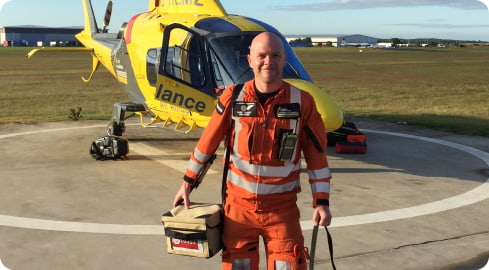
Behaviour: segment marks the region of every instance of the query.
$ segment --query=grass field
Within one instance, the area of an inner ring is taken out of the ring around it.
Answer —
[[[317,84],[335,99],[346,115],[369,117],[387,121],[421,125],[433,128],[465,134],[489,136],[489,47],[479,47],[477,48],[455,48],[397,49],[387,50],[383,49],[333,48],[300,48],[295,50],[313,79]]]
[[[368,117],[388,121],[420,125],[463,134],[484,136],[489,137],[489,47],[462,48],[392,49],[324,48],[296,48],[296,52],[314,81],[317,84],[335,99],[346,115]],[[113,103],[127,100],[124,89],[102,67],[89,84],[83,83],[79,77],[88,75],[91,69],[91,53],[59,53],[39,54],[29,60],[24,56],[30,48],[0,48],[0,122],[25,121],[55,121],[68,120],[69,108],[82,107],[83,119],[110,119]]]
[[[91,70],[92,58],[90,52],[62,53],[39,53],[29,60],[25,56],[30,49],[19,47],[15,48],[0,48],[0,122],[23,121],[56,121],[69,120],[69,109],[81,107],[83,119],[110,119],[114,102],[129,101],[123,88],[102,66],[89,84],[85,83],[81,80],[81,76],[88,76]]]

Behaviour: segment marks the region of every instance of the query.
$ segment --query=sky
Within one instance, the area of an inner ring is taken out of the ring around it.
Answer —
[[[249,0],[245,1],[229,0],[221,0],[221,3],[229,14],[236,14],[251,17],[265,22],[275,27],[284,35],[346,35],[359,34],[383,39],[396,38],[429,38],[489,41],[489,0],[302,0]],[[0,26],[36,25],[54,27],[83,26],[82,0],[67,0],[63,1],[55,0],[0,0]],[[147,11],[148,0],[113,0],[113,13],[109,31],[117,32],[122,23],[128,21],[133,15]],[[92,0],[96,16],[101,26],[104,17],[107,0]]]

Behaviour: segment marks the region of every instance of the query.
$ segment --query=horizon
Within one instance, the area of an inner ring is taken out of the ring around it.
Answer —
[[[470,42],[474,42],[489,43],[489,40],[475,40],[457,39],[449,38],[451,39],[446,39],[435,37],[425,37],[405,38],[401,36],[397,36],[389,38],[383,38],[372,36],[365,35],[360,33],[352,34],[282,34],[285,38],[299,38],[330,37],[354,36],[356,35],[365,36],[378,39],[379,40],[388,40],[396,38],[402,40],[437,40],[442,41],[447,40],[447,41]],[[36,28],[58,28],[79,29],[83,29],[85,26],[71,26],[57,27],[53,26],[31,25],[17,25],[1,26],[0,24],[0,28],[4,27],[21,28],[29,28],[27,27]]]
[[[276,28],[284,35],[298,35],[302,36],[325,35],[361,35],[384,39],[398,38],[403,39],[427,39],[454,40],[489,41],[489,13],[488,8],[482,0],[467,0],[462,2],[455,0],[416,0],[412,1],[388,0],[374,0],[370,1],[358,0],[328,0],[309,2],[286,0],[269,0],[264,6],[263,1],[255,0],[248,1],[246,5],[229,0],[221,0],[220,2],[229,14],[236,14],[254,18],[265,22]],[[27,25],[35,25],[43,27],[83,27],[83,15],[81,1],[71,1],[61,2],[53,0],[47,0],[40,2],[29,0],[0,0],[0,22],[0,26],[9,27]],[[110,32],[117,32],[122,23],[129,20],[132,16],[147,10],[147,1],[134,2],[130,3],[114,0],[111,23],[109,27]],[[94,1],[93,6],[98,22],[102,21],[105,12],[106,2]],[[325,33],[340,33],[338,34],[323,34]],[[30,5],[29,9],[23,8]]]

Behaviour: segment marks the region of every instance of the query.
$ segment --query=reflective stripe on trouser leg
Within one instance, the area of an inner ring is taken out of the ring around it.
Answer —
[[[224,247],[222,255],[222,269],[227,270],[235,269],[233,264],[240,265],[243,259],[249,259],[251,270],[257,270],[259,261],[258,243],[260,234],[262,236],[267,254],[267,269],[284,269],[275,267],[289,266],[289,269],[298,270],[303,270],[307,269],[307,263],[300,252],[294,257],[294,247],[302,251],[304,242],[300,225],[300,214],[297,206],[283,209],[275,209],[272,211],[256,211],[244,209],[233,203],[229,197],[224,208],[224,228],[222,239]]]
[[[291,266],[290,262],[280,261],[275,261],[275,266],[274,270],[291,270]]]
[[[232,270],[251,270],[251,259],[247,258],[248,259],[234,259],[232,263]]]
[[[223,241],[222,264],[222,270],[232,270],[236,269],[243,270],[258,270],[259,258],[259,253],[258,248],[260,231],[258,228],[259,226],[256,222],[256,218],[252,217],[248,211],[243,211],[238,207],[227,202],[224,206],[224,228],[221,240]]]
[[[280,269],[303,270],[307,270],[307,263],[301,251],[294,255],[294,248],[298,251],[303,250],[304,242],[300,225],[300,213],[298,207],[290,207],[286,209],[280,209],[272,211],[268,214],[267,221],[267,228],[263,233],[263,237],[267,252],[267,261],[268,269]],[[285,268],[278,268],[280,267],[287,267]]]

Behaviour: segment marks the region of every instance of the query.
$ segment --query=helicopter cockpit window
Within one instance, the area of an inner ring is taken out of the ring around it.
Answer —
[[[147,81],[148,79],[149,84],[153,86],[156,85],[157,78],[157,74],[159,65],[160,54],[161,48],[155,48],[148,50],[147,54],[146,67]]]
[[[189,84],[196,88],[201,88],[205,82],[205,77],[203,67],[203,56],[200,48],[199,39],[189,32],[180,28],[171,29],[170,36],[170,42],[167,50],[165,63],[164,63],[163,67],[166,73],[173,77]]]
[[[216,83],[219,88],[224,88],[234,84],[243,83],[253,78],[253,73],[248,63],[247,56],[249,53],[249,47],[253,38],[255,37],[257,33],[247,33],[239,35],[221,35],[210,38],[209,42],[211,50],[211,61]],[[309,80],[308,76],[300,64],[296,56],[287,44],[283,44],[286,50],[288,60],[283,72],[283,77]]]
[[[221,36],[213,38],[209,42],[211,50],[211,60],[217,86],[224,88],[234,84],[243,83],[253,78],[253,73],[248,64],[247,56],[249,53],[249,46],[254,36],[255,35],[234,35],[230,36]]]

